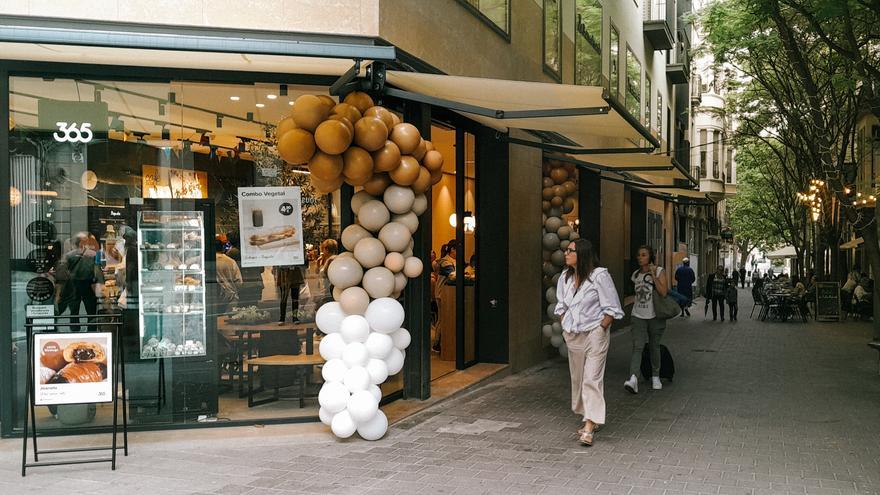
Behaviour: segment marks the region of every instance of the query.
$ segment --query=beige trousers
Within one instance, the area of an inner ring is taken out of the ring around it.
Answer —
[[[606,407],[604,396],[604,375],[610,340],[610,332],[598,326],[590,331],[577,333],[564,332],[563,334],[568,350],[572,394],[571,405],[573,412],[582,416],[584,423],[588,420],[600,425],[605,423]]]

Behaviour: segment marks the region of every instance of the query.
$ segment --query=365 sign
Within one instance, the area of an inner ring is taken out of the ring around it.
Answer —
[[[94,136],[91,128],[92,124],[87,122],[79,124],[76,122],[71,123],[63,122],[55,122],[58,129],[53,135],[54,139],[58,142],[62,143],[67,142],[78,143],[87,143],[91,141]]]

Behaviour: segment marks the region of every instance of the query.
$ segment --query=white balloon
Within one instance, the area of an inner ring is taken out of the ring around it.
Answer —
[[[413,190],[409,187],[400,186],[395,184],[389,186],[385,191],[383,197],[384,203],[392,213],[401,214],[408,212],[412,208],[415,197]]]
[[[563,342],[562,336],[558,335],[552,335],[550,339],[551,345],[553,345],[553,347],[560,347]]]
[[[382,333],[389,334],[400,328],[404,320],[405,316],[403,307],[397,300],[389,298],[379,298],[370,303],[365,313],[365,317],[373,330]]]
[[[370,331],[369,323],[367,321],[362,315],[351,315],[343,319],[340,328],[340,333],[347,343],[358,342],[362,343],[366,341]]]
[[[374,396],[377,402],[381,402],[382,396],[382,392],[378,385],[370,385],[367,390],[369,392]]]
[[[368,293],[362,288],[357,286],[347,288],[340,293],[339,302],[340,306],[345,313],[351,315],[363,315],[369,305],[370,299]]]
[[[373,441],[381,439],[387,431],[388,427],[388,419],[380,409],[373,418],[369,421],[359,425],[357,428],[358,433],[364,440]]]
[[[364,273],[361,264],[355,259],[351,257],[336,257],[330,264],[327,270],[327,275],[330,282],[334,287],[342,289],[357,285],[361,282]]]
[[[339,332],[341,323],[346,316],[341,306],[338,302],[329,302],[322,305],[317,311],[315,315],[315,321],[318,327],[323,333],[328,334]]]
[[[425,194],[420,194],[415,196],[413,205],[412,210],[417,216],[421,216],[427,209],[428,205],[428,201]]]
[[[369,269],[363,276],[363,287],[371,297],[376,299],[390,296],[394,290],[394,274],[389,270],[383,266],[380,266]]]
[[[378,237],[388,251],[402,252],[408,248],[412,239],[412,234],[407,226],[401,223],[395,222],[389,222],[383,226],[379,232]]]
[[[366,390],[362,390],[354,393],[349,400],[346,409],[354,421],[358,424],[366,423],[374,417],[378,411],[378,403],[370,392]]]
[[[387,365],[383,359],[369,359],[366,369],[369,374],[371,384],[378,385],[384,382],[388,377],[388,370]]]
[[[378,239],[372,237],[368,237],[360,240],[354,248],[354,258],[361,264],[363,268],[372,268],[383,264],[386,254],[386,250],[384,244]]]
[[[384,266],[390,270],[395,273],[402,271],[405,265],[405,259],[401,253],[395,252],[391,252],[386,255],[384,262]]]
[[[356,366],[346,370],[343,382],[344,386],[351,392],[364,391],[371,383],[371,376],[367,369],[361,366]]]
[[[353,224],[346,227],[341,234],[341,240],[343,245],[348,252],[353,251],[357,243],[363,238],[372,237],[372,234],[364,228],[357,224]],[[342,253],[336,257],[344,255],[344,253]]]
[[[341,355],[342,359],[349,368],[358,367],[358,366],[362,367],[366,365],[369,359],[369,355],[366,346],[362,343],[358,342],[354,342],[346,345]]]
[[[552,337],[553,333],[552,328],[552,326],[548,324],[549,325],[543,325],[542,328],[542,334],[546,337]]]
[[[377,200],[372,200],[363,204],[360,209],[357,218],[360,225],[369,231],[374,232],[378,232],[390,219],[390,213],[385,204]]]
[[[393,376],[401,371],[403,367],[405,359],[405,352],[395,348],[389,354],[385,359],[388,368],[388,372],[389,376]]]
[[[351,200],[351,208],[354,214],[357,215],[359,211],[361,206],[367,202],[377,199],[365,191],[362,190],[354,194]]]
[[[329,426],[331,425],[334,414],[329,412],[325,408],[321,407],[319,409],[319,418],[323,424]]]
[[[391,334],[391,337],[394,347],[400,350],[403,350],[407,348],[411,342],[411,336],[407,329],[401,328]]]
[[[341,358],[346,347],[346,344],[342,336],[338,333],[332,333],[322,338],[319,345],[319,354],[327,361]]]
[[[422,274],[423,269],[423,265],[422,261],[418,257],[411,256],[406,259],[404,269],[404,274],[409,278],[413,278],[417,277]]]
[[[371,358],[380,359],[385,359],[393,347],[395,347],[393,340],[393,335],[391,336],[377,332],[370,332],[370,333],[366,340],[365,345]]]
[[[357,425],[353,420],[347,410],[340,412],[334,416],[331,425],[331,429],[334,434],[335,435],[340,438],[347,438],[354,434],[357,429]]]
[[[408,212],[403,214],[398,214],[392,215],[392,221],[398,223],[405,225],[409,230],[412,235],[418,230],[419,223],[418,218],[414,212]]]
[[[322,367],[322,376],[325,382],[342,382],[345,374],[348,368],[341,358],[335,358],[326,361]]]
[[[395,273],[394,276],[394,286],[393,293],[401,293],[407,284],[407,276],[403,273]]]
[[[341,382],[330,382],[324,384],[319,392],[318,399],[320,406],[324,408],[328,413],[335,414],[345,409],[350,395],[348,390]]]

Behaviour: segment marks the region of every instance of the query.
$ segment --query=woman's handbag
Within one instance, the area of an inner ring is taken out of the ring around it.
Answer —
[[[681,307],[675,299],[671,295],[661,296],[655,286],[653,289],[652,298],[654,309],[656,319],[665,320],[673,318],[679,315],[681,311]]]

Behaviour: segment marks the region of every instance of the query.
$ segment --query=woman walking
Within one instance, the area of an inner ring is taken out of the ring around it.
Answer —
[[[613,281],[606,268],[599,267],[599,261],[589,240],[579,239],[571,242],[565,251],[566,269],[560,277],[557,286],[558,303],[555,308],[555,314],[560,317],[565,342],[568,350],[572,392],[571,406],[574,413],[582,416],[584,425],[578,431],[580,443],[592,446],[595,427],[605,423],[604,374],[610,340],[609,329],[613,320],[624,317]]]
[[[624,387],[630,392],[634,394],[638,393],[638,377],[644,347],[647,341],[650,353],[652,370],[652,389],[657,390],[663,389],[659,378],[660,364],[660,341],[665,330],[666,321],[656,318],[653,303],[653,292],[655,288],[662,297],[667,296],[668,288],[663,269],[655,265],[655,254],[652,247],[644,245],[639,247],[637,257],[639,269],[634,272],[631,279],[635,287],[635,300],[632,311],[631,331],[633,344],[630,367],[631,377],[624,383]]]

